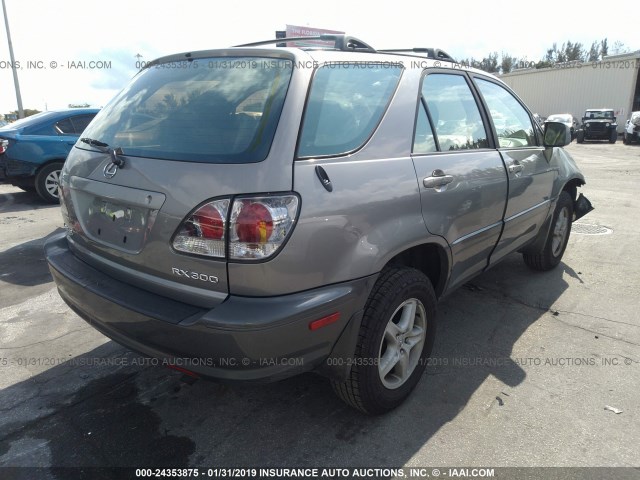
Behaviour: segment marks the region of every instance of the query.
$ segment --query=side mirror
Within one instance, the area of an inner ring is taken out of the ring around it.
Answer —
[[[545,124],[544,137],[544,147],[562,147],[571,143],[571,136],[570,129],[565,124],[558,122],[548,122]]]

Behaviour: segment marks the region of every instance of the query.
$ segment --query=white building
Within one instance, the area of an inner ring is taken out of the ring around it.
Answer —
[[[619,134],[621,133],[625,122],[630,117],[630,112],[640,110],[640,50],[633,53],[605,57],[603,61],[589,62],[569,62],[544,69],[520,69],[499,77],[512,88],[533,111],[543,117],[560,113],[570,113],[580,121],[585,110],[589,108],[612,108],[616,113]]]

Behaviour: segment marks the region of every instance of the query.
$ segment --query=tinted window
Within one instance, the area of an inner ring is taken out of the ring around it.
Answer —
[[[415,135],[414,139],[413,148],[413,153],[428,153],[437,151],[437,149],[434,138],[431,125],[430,123],[423,103],[420,101],[416,123]]]
[[[192,63],[182,62],[162,64],[144,70],[98,114],[82,135],[103,142],[113,147],[122,147],[126,155],[174,160],[219,163],[245,163],[263,161],[269,152],[283,105],[292,71],[292,62],[283,60],[247,57],[239,58],[202,58]]]
[[[75,134],[74,129],[70,119],[68,118],[67,118],[57,122],[55,126],[56,130],[61,134]]]
[[[72,123],[74,128],[74,132],[77,134],[81,134],[86,128],[91,121],[96,115],[79,115],[71,118]]]
[[[400,66],[386,65],[368,64],[352,64],[326,65],[319,68],[314,76],[304,115],[303,126],[299,141],[298,152],[299,157],[338,155],[348,153],[361,147],[371,135],[380,121],[398,83],[402,70]]]
[[[488,107],[498,136],[499,144],[500,148],[508,148],[529,146],[536,145],[536,140],[532,123],[528,113],[512,94],[502,87],[494,83],[480,79],[476,79],[477,84]]]
[[[488,144],[486,131],[475,99],[464,77],[460,75],[438,74],[430,74],[424,79],[422,93],[428,107],[441,151],[487,148]]]

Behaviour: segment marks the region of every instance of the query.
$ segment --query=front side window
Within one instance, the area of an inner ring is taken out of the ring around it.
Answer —
[[[293,70],[291,61],[271,58],[245,57],[196,59],[192,62],[173,62],[151,66],[142,72],[96,116],[94,120],[84,132],[83,136],[108,144],[112,148],[121,147],[126,155],[172,160],[214,163],[249,163],[263,161],[269,153]],[[83,143],[79,148],[92,148]]]
[[[360,64],[341,64],[326,64],[317,70],[313,80],[305,111],[298,147],[298,157],[331,156],[349,153],[361,147],[370,137],[380,121],[396,88],[402,72],[401,66],[366,63]]]
[[[500,148],[514,148],[530,146],[534,146],[537,144],[533,126],[529,114],[510,92],[501,86],[494,83],[481,79],[475,79],[478,87],[489,109],[497,134]]]
[[[477,104],[468,84],[462,75],[442,74],[430,74],[423,81],[422,94],[429,112],[441,151],[449,151],[484,148],[488,148],[487,134]]]

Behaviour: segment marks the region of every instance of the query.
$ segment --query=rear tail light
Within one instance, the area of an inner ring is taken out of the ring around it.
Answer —
[[[293,229],[299,206],[298,196],[293,195],[236,198],[230,208],[230,200],[226,199],[210,202],[200,207],[182,223],[173,241],[173,246],[177,251],[224,259],[227,255],[227,235],[228,237],[228,258],[238,260],[256,260],[265,259],[273,255],[281,248]]]
[[[2,154],[7,150],[8,144],[8,140],[1,140],[0,138],[0,154]]]
[[[59,185],[59,198],[62,216],[64,224],[67,230],[67,234],[71,235],[84,232],[80,223],[75,214],[75,210],[69,189],[65,186],[64,182],[61,181]]]
[[[197,209],[194,213],[183,222],[173,242],[173,247],[179,251],[213,257],[225,258],[225,235],[226,221],[229,205],[228,199],[214,201],[206,204]]]
[[[297,196],[293,195],[277,196],[236,199],[232,206],[229,229],[229,259],[262,259],[267,258],[277,252],[292,231],[297,214],[299,202]]]

